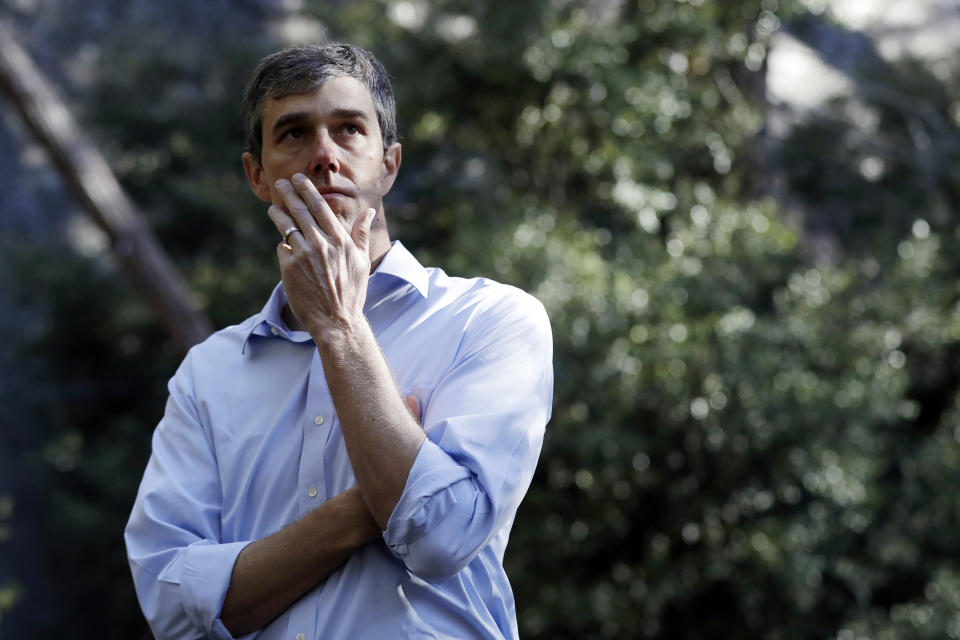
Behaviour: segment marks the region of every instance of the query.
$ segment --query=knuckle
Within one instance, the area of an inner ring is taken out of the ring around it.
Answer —
[[[304,236],[304,244],[306,249],[310,250],[314,250],[322,246],[322,241],[316,228],[311,228]]]

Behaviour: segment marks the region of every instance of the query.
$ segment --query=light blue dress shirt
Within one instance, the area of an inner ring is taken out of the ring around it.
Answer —
[[[514,516],[532,478],[552,404],[552,341],[548,318],[537,299],[513,287],[486,280],[448,277],[442,270],[424,267],[397,241],[369,280],[365,313],[404,396],[415,395],[421,403],[425,440],[382,538],[357,549],[345,564],[259,632],[244,636],[263,640],[435,638],[514,638],[518,636],[512,591],[501,563]],[[232,638],[219,617],[236,558],[245,545],[274,533],[356,484],[316,347],[307,333],[287,330],[280,315],[287,299],[279,284],[260,314],[218,332],[191,350],[170,382],[167,409],[153,436],[153,448],[125,534],[128,557],[141,606],[157,638]]]

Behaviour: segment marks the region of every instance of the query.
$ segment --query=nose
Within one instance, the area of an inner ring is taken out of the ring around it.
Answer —
[[[315,151],[314,157],[311,160],[311,172],[315,175],[321,175],[328,172],[333,173],[338,173],[340,169],[340,163],[337,154],[337,148],[328,131],[324,127],[317,135]]]

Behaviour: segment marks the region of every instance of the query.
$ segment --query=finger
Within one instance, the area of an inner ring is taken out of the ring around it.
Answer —
[[[268,209],[267,214],[273,222],[282,237],[291,227],[299,227],[290,215],[277,205],[271,205]],[[295,244],[303,242],[302,232],[295,232],[288,234],[286,240],[280,243],[285,244],[292,248]]]
[[[351,236],[356,246],[365,253],[369,253],[369,239],[372,222],[377,213],[375,209],[371,208],[365,211],[363,215],[358,218],[354,223]]]
[[[281,239],[276,248],[278,262],[282,272],[287,267],[294,256],[294,245],[302,250],[304,240],[300,231],[293,231],[287,235],[286,241]],[[279,207],[272,204],[268,211],[268,215],[277,227],[281,231],[281,235],[286,231],[292,227],[296,227],[291,217]]]
[[[298,173],[292,177],[292,183],[298,195],[306,204],[310,213],[318,227],[330,237],[344,239],[345,233],[344,227],[330,208],[326,201],[318,191],[313,183],[304,174]]]
[[[419,401],[417,397],[413,395],[405,397],[404,401],[408,409],[417,422],[421,423],[421,410]]]
[[[275,206],[281,206],[293,220],[294,224],[300,229],[305,239],[310,237],[313,232],[321,231],[309,209],[294,187],[290,180],[281,178],[275,184],[276,190],[281,194],[282,203],[274,203]]]

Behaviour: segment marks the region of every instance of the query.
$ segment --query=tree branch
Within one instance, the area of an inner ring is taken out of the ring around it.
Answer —
[[[208,336],[212,330],[209,319],[191,302],[187,286],[159,244],[148,225],[124,192],[103,157],[84,137],[62,101],[23,48],[15,42],[11,26],[0,19],[0,87],[8,96],[39,143],[45,148],[65,183],[72,189],[94,221],[109,237],[113,254],[136,289],[145,296],[181,349],[185,350]]]

